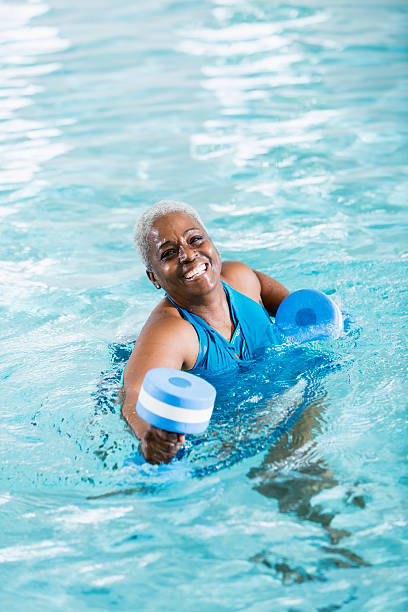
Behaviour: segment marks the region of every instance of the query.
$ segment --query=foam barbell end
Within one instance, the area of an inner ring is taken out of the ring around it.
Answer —
[[[190,373],[168,368],[155,368],[146,373],[139,395],[136,407],[137,412],[140,417],[149,423],[164,430],[179,433],[201,433],[206,429],[209,423],[215,402],[216,390],[210,383]]]
[[[343,320],[341,312],[338,306],[326,295],[320,291],[307,289],[302,289],[289,294],[281,303],[277,311],[275,321],[278,328],[286,340],[295,343],[301,343],[315,340],[319,340],[338,337],[343,330]]]

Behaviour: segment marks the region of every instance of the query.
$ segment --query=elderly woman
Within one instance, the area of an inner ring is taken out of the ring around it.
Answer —
[[[230,261],[223,263],[198,214],[192,207],[178,202],[162,201],[155,204],[143,214],[136,225],[134,235],[135,245],[145,263],[147,276],[156,289],[163,289],[166,295],[152,311],[138,338],[124,373],[122,415],[141,442],[141,451],[149,463],[167,463],[173,458],[184,441],[184,435],[167,432],[146,423],[136,413],[136,402],[146,372],[152,368],[165,367],[180,369],[204,376],[238,367],[241,363],[252,359],[272,342],[272,323],[268,315],[275,315],[278,306],[289,292],[283,285],[261,272],[255,271],[243,263]]]

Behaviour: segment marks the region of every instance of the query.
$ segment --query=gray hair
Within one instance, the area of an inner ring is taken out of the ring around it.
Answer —
[[[188,204],[182,202],[167,200],[161,200],[150,207],[140,216],[135,225],[133,237],[134,239],[134,245],[146,266],[147,269],[151,269],[151,265],[148,254],[149,244],[148,239],[150,232],[155,220],[160,217],[169,213],[180,212],[187,214],[204,227],[200,217],[196,210]]]

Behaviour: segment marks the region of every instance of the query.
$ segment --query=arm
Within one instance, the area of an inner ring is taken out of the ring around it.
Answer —
[[[141,450],[146,460],[151,463],[168,463],[174,456],[186,439],[184,435],[164,431],[147,423],[139,417],[136,411],[136,405],[139,393],[144,377],[148,370],[159,367],[166,367],[178,369],[189,369],[193,366],[198,353],[198,340],[194,331],[188,323],[177,316],[166,316],[155,309],[143,329],[136,343],[125,369],[123,389],[124,393],[124,401],[122,405],[122,415],[135,434],[141,440]]]
[[[260,293],[262,302],[269,313],[274,317],[280,304],[290,293],[286,287],[276,280],[261,272],[254,270],[254,272],[258,279],[260,284]]]
[[[251,268],[244,263],[232,261],[225,261],[222,266],[222,277],[235,289],[254,300],[264,305],[271,315],[275,316],[277,308],[283,300],[289,293],[288,289],[279,282],[265,274]]]

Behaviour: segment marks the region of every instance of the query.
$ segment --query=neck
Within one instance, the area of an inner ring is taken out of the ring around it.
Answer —
[[[193,314],[200,316],[203,320],[229,340],[234,330],[234,327],[227,297],[222,284],[220,280],[212,291],[205,295],[197,297],[197,301],[191,300],[187,303],[182,303],[177,300],[178,305],[184,308]]]

